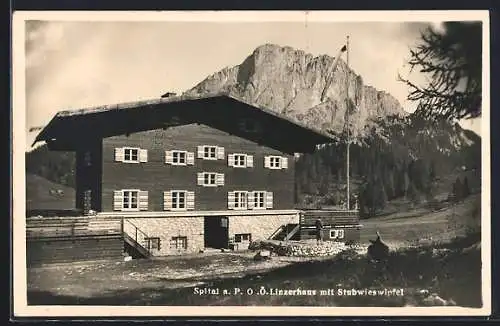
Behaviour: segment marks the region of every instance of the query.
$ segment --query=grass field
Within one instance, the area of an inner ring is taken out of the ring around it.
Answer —
[[[274,257],[269,261],[254,261],[252,252],[203,254],[186,257],[167,257],[150,260],[135,260],[127,262],[103,262],[55,265],[28,269],[28,303],[38,305],[53,304],[132,305],[250,305],[327,306],[391,306],[424,305],[419,293],[423,290],[436,293],[445,300],[452,300],[459,306],[481,307],[481,260],[479,247],[470,246],[479,242],[478,220],[474,218],[480,195],[473,195],[463,202],[436,212],[429,212],[424,209],[404,210],[386,216],[363,221],[362,244],[375,237],[376,230],[380,231],[383,239],[392,249],[388,264],[383,267],[369,261],[365,255],[359,255],[353,250],[346,251],[336,257],[311,259],[284,257]],[[354,289],[381,290],[382,295],[338,295],[338,291]],[[318,293],[307,295],[279,295],[279,290],[292,290],[297,288],[314,290]],[[384,289],[402,291],[403,295],[391,294]],[[206,288],[219,292],[201,295]],[[321,296],[320,291],[329,289],[331,294]],[[431,239],[442,244],[430,244]],[[225,288],[231,294],[223,294]],[[254,292],[251,296],[246,290]],[[235,289],[242,291],[235,294]]]

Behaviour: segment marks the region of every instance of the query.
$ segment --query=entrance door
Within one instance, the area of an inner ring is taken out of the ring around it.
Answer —
[[[210,216],[204,218],[204,237],[205,247],[218,249],[223,248],[228,248],[229,237],[228,230],[228,218],[224,216]]]

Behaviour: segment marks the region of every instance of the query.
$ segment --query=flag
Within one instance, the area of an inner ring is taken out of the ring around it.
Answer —
[[[347,51],[347,46],[345,45],[341,48],[341,52],[343,52]]]

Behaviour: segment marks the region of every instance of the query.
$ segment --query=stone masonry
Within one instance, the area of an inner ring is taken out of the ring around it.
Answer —
[[[135,229],[131,224],[136,226],[149,237],[160,237],[160,250],[152,250],[153,256],[177,255],[181,254],[198,252],[204,248],[204,217],[145,217],[143,218],[126,218],[130,223],[124,222],[124,231],[133,238],[135,237]],[[187,249],[179,249],[171,248],[171,241],[173,237],[187,237]],[[141,233],[138,233],[138,241],[141,245],[146,246],[145,236]]]

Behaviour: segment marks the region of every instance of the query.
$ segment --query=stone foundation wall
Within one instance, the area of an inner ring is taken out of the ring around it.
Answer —
[[[299,214],[290,214],[288,215],[265,215],[243,216],[228,216],[229,236],[230,238],[235,236],[235,234],[251,233],[251,241],[261,240],[265,240],[281,226],[285,224],[299,223]],[[236,249],[248,249],[248,243],[243,243]]]
[[[126,221],[129,221],[150,237],[159,237],[161,242],[160,245],[160,250],[152,250],[153,256],[177,255],[181,254],[198,252],[204,248],[204,217],[146,217],[144,218],[127,218]],[[171,239],[178,236],[183,236],[187,237],[187,250],[171,248]],[[135,229],[130,223],[124,222],[124,231],[133,238],[135,237]],[[138,242],[142,245],[146,247],[146,241],[143,234],[138,233]]]

